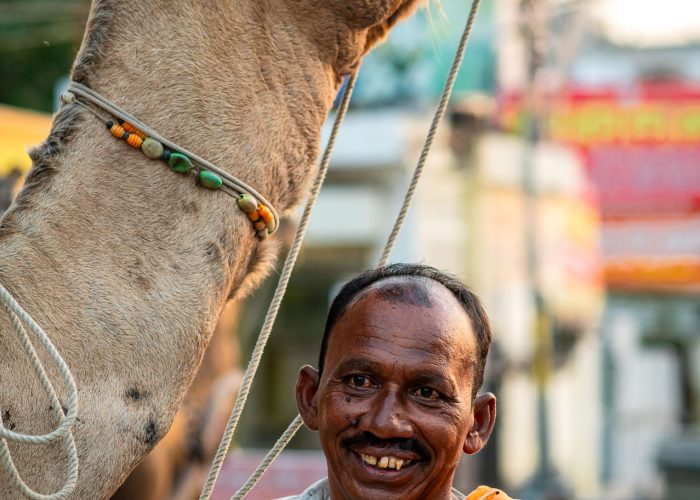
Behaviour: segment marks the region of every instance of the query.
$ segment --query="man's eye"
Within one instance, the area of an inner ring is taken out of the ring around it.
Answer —
[[[361,388],[369,388],[373,385],[370,380],[367,376],[361,375],[354,375],[350,377],[350,382],[354,387]]]
[[[435,390],[431,388],[427,387],[421,387],[414,391],[414,394],[424,399],[435,400],[440,399],[440,394]]]

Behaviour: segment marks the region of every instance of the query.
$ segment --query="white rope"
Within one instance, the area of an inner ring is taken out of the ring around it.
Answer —
[[[64,95],[67,103],[72,102],[71,95],[84,99],[114,116],[129,123],[143,132],[148,136],[160,142],[172,150],[182,153],[195,163],[219,175],[229,187],[239,194],[247,193],[253,196],[260,202],[268,207],[274,218],[275,223],[274,230],[279,227],[279,217],[274,207],[267,199],[251,186],[201,157],[163,137],[145,123],[127,112],[95,91],[77,82],[71,81],[68,85],[67,91]],[[74,101],[94,114],[94,111],[79,100]],[[98,118],[105,119],[97,113]]]
[[[412,203],[416,188],[420,179],[440,121],[443,117],[454,86],[455,81],[463,60],[466,47],[481,0],[473,0],[470,12],[448,76],[446,80],[440,100],[437,107],[424,145],[403,203],[378,264],[380,267],[386,265],[393,249],[397,237],[402,227],[409,209]]]
[[[469,15],[449,73],[447,78],[427,136],[411,181],[395,224],[389,236],[378,265],[380,267],[386,265],[396,240],[412,202],[415,191],[423,170],[439,124],[444,115],[455,81],[463,60],[465,50],[481,0],[473,0]],[[239,500],[247,495],[281,452],[285,448],[302,425],[301,417],[297,415],[255,471],[242,487],[230,499]]]
[[[267,312],[263,326],[257,340],[248,366],[244,375],[240,390],[210,470],[209,476],[200,496],[200,500],[208,500],[213,492],[213,488],[228,450],[246,401],[265,347],[268,340],[290,277],[302,244],[313,208],[326,176],[332,152],[341,123],[346,113],[358,73],[354,73],[348,80],[322,160],[294,238],[282,270],[275,293]]]
[[[297,432],[302,427],[303,423],[300,415],[297,415],[267,454],[259,465],[243,486],[231,497],[231,500],[241,500],[249,493],[269,467],[288,444]]]
[[[43,330],[17,302],[5,287],[0,283],[0,301],[10,316],[13,326],[35,372],[51,403],[52,409],[61,424],[54,431],[41,435],[31,435],[14,432],[6,428],[0,417],[0,458],[11,479],[15,485],[25,496],[34,500],[57,500],[65,498],[73,491],[77,483],[78,471],[78,456],[71,429],[75,421],[78,403],[77,389],[72,375],[67,365]],[[7,441],[33,445],[47,445],[61,438],[68,455],[68,475],[65,485],[55,494],[41,494],[31,489],[22,479],[12,459]],[[60,402],[34,347],[22,323],[26,324],[37,337],[57,367],[62,377],[67,395],[65,416]]]

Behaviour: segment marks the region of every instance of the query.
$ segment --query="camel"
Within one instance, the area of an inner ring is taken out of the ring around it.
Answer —
[[[79,391],[79,410],[73,430],[80,460],[79,482],[69,498],[86,499],[107,498],[167,432],[197,368],[224,304],[255,289],[275,256],[275,237],[260,241],[231,196],[203,189],[113,138],[100,121],[75,104],[67,104],[56,114],[48,140],[30,153],[34,163],[21,192],[0,223],[0,281],[47,332],[73,372]],[[85,36],[72,70],[72,79],[95,90],[146,122],[162,135],[203,156],[263,192],[280,213],[289,213],[303,198],[315,169],[321,126],[345,75],[354,72],[362,58],[398,20],[413,13],[421,0],[93,0]],[[55,415],[20,348],[7,316],[0,315],[0,403],[3,425],[23,433],[43,433],[55,428]],[[58,491],[66,478],[67,460],[59,441],[48,446],[9,445],[16,464],[27,484],[42,492]],[[0,473],[0,499],[18,498],[4,469]],[[62,399],[57,373],[41,353]]]

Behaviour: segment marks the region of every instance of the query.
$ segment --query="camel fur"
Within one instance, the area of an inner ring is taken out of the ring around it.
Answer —
[[[110,136],[97,119],[75,104],[61,108],[45,143],[32,152],[33,167],[17,199],[0,222],[0,280],[48,333],[72,370],[79,389],[79,412],[74,431],[80,459],[79,481],[71,499],[108,498],[131,471],[165,435],[200,362],[222,308],[228,300],[254,289],[274,255],[275,238],[260,242],[233,198],[203,189]],[[415,9],[415,0],[94,0],[84,38],[71,77],[101,93],[175,142],[207,158],[264,193],[280,212],[289,212],[305,195],[318,157],[320,130],[343,78],[398,19]],[[5,315],[0,315],[0,403],[3,425],[24,433],[43,433],[55,427],[54,417]],[[66,476],[66,458],[59,444],[38,447],[10,444],[19,471],[31,486],[45,493],[58,490]],[[18,498],[5,472],[0,470],[0,499]],[[59,386],[57,373],[49,367],[51,379]]]

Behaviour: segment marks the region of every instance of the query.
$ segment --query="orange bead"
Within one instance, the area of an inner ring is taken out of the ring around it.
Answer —
[[[145,134],[141,131],[129,123],[127,122],[122,122],[122,127],[131,134],[135,134],[136,135],[142,139],[146,139],[146,134]]]
[[[143,143],[143,139],[137,135],[133,133],[131,133],[127,139],[126,142],[131,146],[137,149],[139,149]]]
[[[268,224],[274,221],[274,218],[271,212],[266,206],[262,205],[261,204],[258,208],[258,212],[267,225]]]
[[[110,129],[110,133],[115,137],[119,139],[121,139],[125,132],[124,128],[115,122]]]
[[[258,220],[260,217],[259,213],[257,211],[253,212],[247,213],[248,218],[252,221],[254,222]]]

